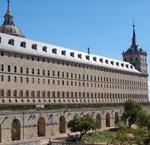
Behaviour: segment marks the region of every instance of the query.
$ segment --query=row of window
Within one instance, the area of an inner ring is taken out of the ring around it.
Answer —
[[[125,100],[119,99],[116,100],[116,99],[91,99],[92,100],[88,99],[14,99],[10,98],[8,99],[1,99],[0,101],[2,101],[2,103],[14,103],[14,100],[16,104],[17,103],[35,103],[33,104],[38,103],[36,104],[45,103],[70,103],[68,104],[73,103],[122,103],[127,101],[128,99]],[[139,102],[147,102],[147,99],[141,99],[133,98],[135,99],[131,99]]]
[[[147,83],[142,82],[138,81],[134,81],[122,79],[113,78],[109,77],[103,77],[92,75],[79,74],[66,72],[55,71],[42,69],[39,69],[24,67],[11,66],[11,65],[4,66],[4,64],[0,64],[0,71],[2,72],[15,73],[25,74],[28,75],[26,74],[34,75],[52,77],[65,78],[76,79],[90,81],[97,81],[114,83],[127,84],[147,86]]]
[[[40,78],[26,77],[18,76],[20,77],[15,76],[11,76],[9,75],[4,77],[4,75],[0,75],[0,80],[1,82],[5,82],[9,81],[7,82],[20,83],[25,83],[36,84],[37,86],[37,84],[41,85],[39,84],[46,85],[55,85],[60,86],[58,85],[65,86],[73,86],[90,87],[99,88],[120,89],[137,90],[144,90],[148,89],[146,87],[129,85],[119,85],[118,83],[114,84],[107,84],[106,82],[100,83],[91,82],[77,81],[72,81],[60,79],[44,79]]]
[[[99,59],[99,62],[103,63],[108,64],[114,65],[127,68],[133,69],[133,66],[128,64],[116,62],[115,61],[102,58],[97,58],[99,57],[94,56],[93,58],[92,56],[92,60],[96,62],[98,62],[98,59]],[[69,52],[71,57],[75,57],[75,55],[77,55],[77,58],[82,59],[84,55],[82,53],[76,54],[77,53],[75,52]],[[15,45],[14,42],[15,44],[15,40],[13,39],[9,39],[8,44],[11,45]],[[36,44],[32,44],[31,48],[34,50],[38,50],[38,45]],[[20,47],[26,48],[26,42],[24,41],[22,42],[20,42]],[[57,48],[53,48],[51,49],[53,54],[57,54],[58,49]],[[65,50],[61,50],[61,54],[60,52],[61,55],[66,56],[67,51]],[[47,52],[47,48],[48,48],[47,46],[43,46],[42,49],[43,52]],[[88,60],[90,60],[90,55],[85,55],[85,59]]]
[[[137,58],[130,58],[130,62],[136,62],[134,61],[139,62],[137,61],[141,62],[139,61],[143,62],[141,61],[146,62],[147,62],[146,58],[147,57],[143,58],[138,57],[140,58],[135,57]],[[127,60],[129,59],[125,58],[125,61],[129,62]]]
[[[89,69],[94,70],[106,72],[113,73],[121,74],[126,75],[136,76],[141,77],[141,75],[136,73],[135,75],[135,73],[123,71],[119,70],[106,68],[87,65],[83,64],[85,65],[79,63],[67,62],[63,60],[64,61],[60,60],[62,61],[57,60],[53,60],[49,58],[41,58],[33,56],[29,56],[28,54],[28,56],[19,54],[6,53],[1,52],[1,54],[0,52],[1,56],[5,56],[3,55],[10,57],[12,56],[13,57],[21,59],[25,58],[25,59],[29,60],[31,59],[32,61],[37,60],[39,63],[39,61],[51,63],[59,65],[63,65],[76,67]]]
[[[6,90],[0,89],[0,97],[23,97],[27,98],[25,97],[38,98],[63,98],[61,99],[66,98],[80,98],[78,99],[84,98],[95,99],[93,98],[102,99],[135,99],[133,98],[138,99],[143,99],[148,97],[145,95],[129,94],[124,94],[102,93],[95,93],[85,92],[87,93],[83,92],[69,92],[61,91],[63,92],[57,91],[37,91],[31,90],[33,91],[25,90],[26,91],[22,90]]]

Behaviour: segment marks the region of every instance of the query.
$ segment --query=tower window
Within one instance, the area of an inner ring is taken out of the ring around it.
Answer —
[[[21,42],[20,45],[21,47],[26,48],[26,42]]]
[[[136,58],[136,61],[138,61],[138,58]]]
[[[32,47],[32,49],[37,50],[37,44],[33,44]]]
[[[9,45],[14,45],[14,39],[10,39],[8,42]]]

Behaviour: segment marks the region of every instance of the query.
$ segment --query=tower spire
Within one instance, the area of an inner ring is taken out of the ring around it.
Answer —
[[[13,16],[10,11],[10,0],[7,0],[7,7],[6,14],[4,16],[4,21],[1,27],[0,28],[0,32],[5,33],[11,35],[19,36],[20,37],[24,37],[24,36],[20,30],[15,24],[13,20]]]
[[[14,24],[13,19],[13,17],[10,12],[10,0],[7,0],[7,11],[4,17],[4,21],[3,25],[13,25]]]
[[[131,46],[133,49],[137,49],[138,45],[136,43],[136,35],[135,28],[135,24],[134,21],[132,27],[133,25],[133,31],[132,42]]]
[[[7,0],[7,13],[10,12],[10,0]]]

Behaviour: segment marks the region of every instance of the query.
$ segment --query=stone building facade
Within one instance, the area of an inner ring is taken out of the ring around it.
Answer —
[[[64,105],[64,109],[60,110],[56,110],[38,111],[34,110],[28,111],[0,111],[0,136],[1,142],[28,139],[45,136],[50,137],[58,136],[61,134],[69,132],[67,128],[67,122],[76,114],[88,114],[96,118],[102,128],[114,126],[121,116],[123,111],[123,107],[117,107],[115,104],[124,103],[128,100],[134,100],[138,102],[148,102],[148,86],[147,63],[147,54],[141,49],[139,49],[136,43],[135,31],[133,26],[133,35],[131,47],[125,52],[123,54],[124,61],[117,60],[84,52],[82,52],[53,45],[43,43],[27,39],[14,23],[9,7],[9,0],[8,1],[8,6],[3,25],[0,28],[0,105],[34,105],[43,107],[46,105]],[[65,106],[68,104],[73,106],[75,105],[96,104],[107,104],[114,104],[113,107],[87,108],[85,110],[81,107],[80,109],[71,109],[67,110]]]

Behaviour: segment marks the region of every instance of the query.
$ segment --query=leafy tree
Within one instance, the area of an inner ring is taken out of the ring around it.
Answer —
[[[120,144],[121,145],[125,144],[126,143],[131,144],[131,141],[129,137],[129,132],[130,134],[132,129],[130,128],[128,128],[130,127],[122,122],[121,122],[117,125],[118,127],[118,131],[114,139],[114,142],[119,142]]]
[[[150,113],[149,113],[144,110],[144,112],[143,110],[139,116],[138,121],[138,125],[142,127],[146,127],[149,132],[150,130]]]
[[[147,139],[149,138],[148,133],[144,128],[140,128],[136,127],[138,128],[132,130],[132,132],[134,136],[134,143],[140,145],[149,145],[144,143],[148,141]],[[149,141],[149,143],[150,143],[150,142]]]
[[[71,120],[69,121],[68,126],[72,132],[80,132],[80,135],[79,140],[81,140],[84,135],[90,130],[96,129],[96,120],[92,118],[92,117],[88,115],[85,115],[81,117],[80,116],[76,116]]]
[[[130,127],[137,122],[139,115],[140,117],[141,112],[143,112],[143,109],[142,108],[138,103],[131,100],[127,102],[126,101],[124,108],[124,113],[122,118],[126,123],[128,120],[128,124]]]

